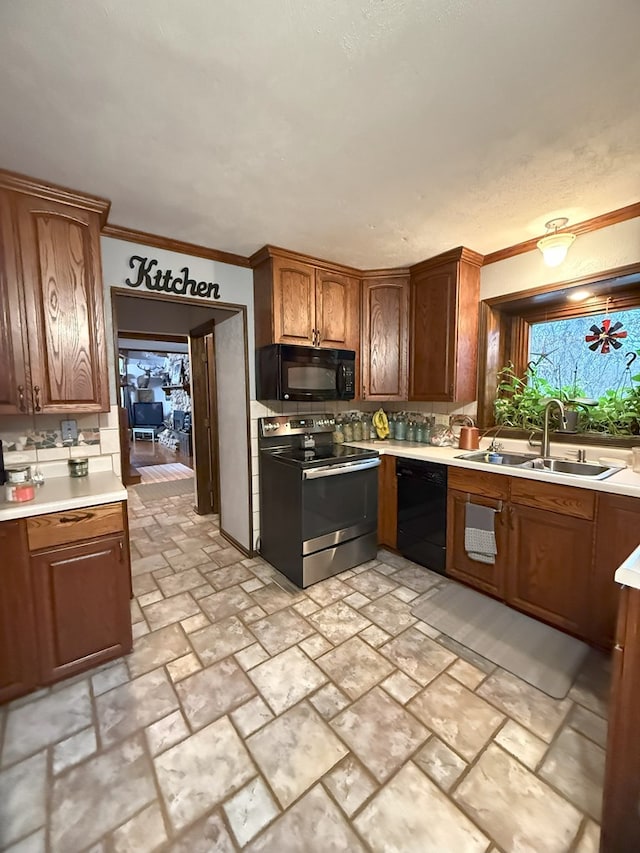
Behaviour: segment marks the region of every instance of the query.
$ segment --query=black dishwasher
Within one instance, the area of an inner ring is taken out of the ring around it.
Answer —
[[[398,495],[397,547],[401,554],[415,562],[441,574],[445,574],[446,547],[447,466],[440,464],[399,458],[397,462]]]

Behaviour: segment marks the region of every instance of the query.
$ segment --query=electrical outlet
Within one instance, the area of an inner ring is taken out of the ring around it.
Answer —
[[[78,435],[77,424],[77,420],[63,420],[61,423],[61,432],[63,444],[72,442],[76,440]]]

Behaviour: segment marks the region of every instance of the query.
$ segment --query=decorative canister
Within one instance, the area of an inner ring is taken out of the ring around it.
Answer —
[[[10,502],[22,502],[32,500],[35,496],[35,485],[29,480],[16,483],[7,483],[5,486],[5,490],[6,500]]]
[[[18,484],[27,482],[31,480],[31,466],[23,466],[17,467],[10,467],[6,468],[5,472],[6,484]]]
[[[83,477],[88,475],[88,458],[74,458],[68,460],[69,476],[75,478]]]

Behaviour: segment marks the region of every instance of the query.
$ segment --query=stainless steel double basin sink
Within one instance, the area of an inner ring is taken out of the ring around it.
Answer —
[[[579,462],[549,457],[541,457],[537,455],[505,452],[500,452],[490,455],[488,451],[478,451],[470,453],[462,454],[456,458],[472,462],[521,468],[542,473],[554,473],[596,480],[602,480],[623,469],[619,467],[602,465],[588,462]]]

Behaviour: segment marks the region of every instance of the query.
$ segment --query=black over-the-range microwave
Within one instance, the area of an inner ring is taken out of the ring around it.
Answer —
[[[348,350],[323,349],[311,347],[281,344],[273,344],[258,349],[256,353],[257,369],[256,386],[257,398],[263,400],[283,400],[307,402],[334,400],[352,400],[355,395],[355,352]]]

